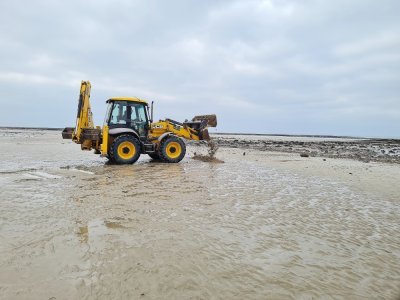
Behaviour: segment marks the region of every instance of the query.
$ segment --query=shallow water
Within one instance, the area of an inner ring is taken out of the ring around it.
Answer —
[[[50,299],[124,299],[128,298],[169,299],[310,299],[314,298],[341,299],[394,299],[400,295],[400,237],[399,233],[400,209],[398,199],[357,191],[342,183],[315,176],[305,176],[277,169],[224,153],[224,164],[207,163],[187,158],[179,164],[152,163],[145,155],[133,166],[117,166],[104,164],[104,160],[90,153],[79,151],[79,146],[59,140],[59,133],[45,132],[29,137],[25,131],[10,138],[0,135],[2,161],[0,165],[0,297],[7,299],[31,298]]]

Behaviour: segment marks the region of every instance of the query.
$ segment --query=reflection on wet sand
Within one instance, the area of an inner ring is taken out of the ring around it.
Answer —
[[[133,166],[118,166],[90,161],[86,166],[80,150],[76,150],[78,163],[74,165],[67,161],[63,167],[45,167],[33,170],[0,174],[1,195],[0,200],[0,295],[6,299],[34,298],[47,299],[117,299],[156,298],[179,299],[195,298],[208,299],[306,299],[326,297],[348,299],[380,298],[393,299],[399,295],[400,239],[398,232],[400,209],[395,186],[391,194],[374,193],[373,187],[363,190],[358,189],[348,181],[307,174],[285,168],[292,162],[311,169],[311,164],[291,158],[276,159],[275,163],[285,159],[284,168],[273,167],[271,161],[263,163],[259,154],[247,154],[245,160],[240,150],[220,149],[217,154],[226,162],[222,164],[206,163],[188,158],[178,164],[166,164],[154,162],[145,157]],[[49,135],[48,141],[57,141]]]

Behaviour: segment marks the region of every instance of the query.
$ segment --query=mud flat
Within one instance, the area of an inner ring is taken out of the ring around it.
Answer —
[[[82,152],[77,145],[61,140],[59,132],[35,130],[0,129],[0,299],[313,299],[398,299],[400,295],[400,186],[400,163],[372,159],[368,162],[351,159],[334,159],[324,155],[302,158],[297,151],[267,151],[241,142],[249,138],[229,136],[234,146],[224,145],[218,136],[216,158],[225,161],[219,164],[195,160],[193,155],[208,155],[206,146],[188,146],[188,157],[178,164],[161,164],[143,156],[136,165],[124,166],[107,165],[105,160],[89,152]]]
[[[274,136],[250,135],[217,135],[212,138],[218,147],[249,149],[300,154],[305,154],[304,156],[353,159],[368,162],[373,161],[377,162],[400,163],[400,139],[376,139],[354,138],[328,137]]]

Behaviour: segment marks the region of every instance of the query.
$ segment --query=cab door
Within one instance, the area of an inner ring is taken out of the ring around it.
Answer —
[[[139,136],[144,139],[146,139],[148,134],[149,124],[148,116],[147,114],[146,105],[142,103],[138,103],[132,102],[128,107],[128,117],[130,113],[130,124],[129,126],[138,132]]]

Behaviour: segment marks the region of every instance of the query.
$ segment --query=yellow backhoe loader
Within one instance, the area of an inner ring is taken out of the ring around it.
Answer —
[[[210,140],[207,127],[216,127],[217,123],[216,115],[195,116],[191,121],[186,121],[182,123],[169,119],[153,122],[153,101],[150,108],[146,101],[138,98],[126,97],[117,97],[107,100],[108,107],[103,127],[94,127],[90,103],[90,94],[91,86],[89,81],[81,81],[76,124],[74,128],[68,127],[63,130],[62,135],[63,139],[70,139],[74,142],[81,145],[81,150],[90,150],[94,149],[95,153],[107,158],[117,164],[131,164],[137,161],[141,154],[147,154],[154,159],[170,163],[177,163],[184,158],[186,151],[186,146],[183,139],[194,140]]]

